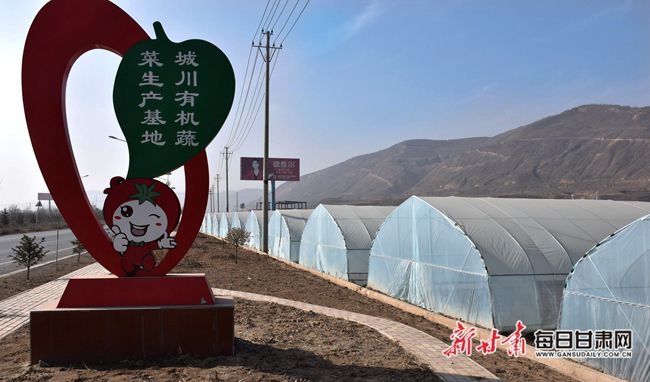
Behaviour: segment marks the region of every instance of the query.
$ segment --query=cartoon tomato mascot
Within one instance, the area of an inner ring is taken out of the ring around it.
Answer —
[[[178,223],[180,216],[180,204],[174,192],[166,185],[153,179],[143,178],[125,179],[121,177],[113,177],[110,182],[110,187],[103,191],[107,195],[103,209],[104,220],[114,234],[112,239],[113,249],[122,256],[121,265],[128,276],[133,276],[140,271],[151,271],[156,265],[156,261],[152,251],[158,249],[171,249],[176,247],[176,240],[170,235]]]

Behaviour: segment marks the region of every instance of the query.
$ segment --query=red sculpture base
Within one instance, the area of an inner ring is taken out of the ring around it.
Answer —
[[[162,277],[117,277],[113,275],[94,277],[73,278],[69,280],[68,284],[57,306],[59,308],[70,308],[148,306],[190,305],[214,304],[214,297],[204,274],[170,274]]]
[[[232,298],[214,297],[203,275],[171,275],[167,277],[119,278],[109,276],[101,278],[71,279],[61,299],[48,302],[30,312],[31,363],[42,361],[53,364],[159,358],[170,355],[185,354],[202,357],[234,355],[234,306]],[[109,306],[117,301],[125,301],[121,305]],[[156,301],[156,305],[145,302]]]

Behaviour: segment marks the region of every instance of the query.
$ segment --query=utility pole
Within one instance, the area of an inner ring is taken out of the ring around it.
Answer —
[[[268,228],[269,218],[268,214],[269,208],[268,198],[269,176],[269,106],[270,63],[276,50],[282,49],[282,44],[281,47],[271,46],[270,39],[271,35],[273,35],[273,31],[266,31],[262,30],[262,34],[266,36],[266,44],[262,45],[261,40],[258,45],[253,44],[254,47],[258,47],[258,50],[266,64],[266,81],[265,104],[265,117],[264,140],[264,159],[263,163],[264,169],[263,183],[264,187],[263,204],[263,252],[268,253]],[[265,53],[261,50],[265,48]]]
[[[216,191],[217,195],[216,199],[217,213],[220,212],[220,196],[219,185],[220,175],[218,174],[216,174]]]
[[[210,187],[209,194],[208,206],[209,206],[208,210],[210,213],[214,212],[214,185],[213,185]]]
[[[226,212],[229,212],[229,156],[233,153],[229,151],[229,147],[225,145],[223,153],[221,154],[225,156],[225,164],[226,170],[225,168],[226,174],[225,173],[226,188]]]

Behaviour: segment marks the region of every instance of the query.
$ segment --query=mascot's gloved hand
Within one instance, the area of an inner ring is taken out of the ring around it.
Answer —
[[[176,242],[174,237],[169,237],[167,233],[165,231],[163,238],[158,241],[158,244],[159,248],[164,249],[172,249],[176,247]]]
[[[125,253],[128,246],[129,241],[126,234],[122,233],[118,226],[114,225],[111,229],[115,235],[114,234],[113,241],[113,247],[115,251],[121,254]]]

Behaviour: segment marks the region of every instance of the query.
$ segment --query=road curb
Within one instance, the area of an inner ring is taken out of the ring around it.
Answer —
[[[57,260],[57,259],[53,260],[40,264],[35,265],[30,268],[30,272],[34,270],[35,269],[60,261],[76,256],[78,256],[77,254],[73,253],[73,254],[62,257]],[[8,273],[0,275],[0,279],[7,277],[24,272],[26,272],[26,268],[22,268],[24,269],[19,269]],[[88,254],[86,250],[80,254],[82,255],[87,254]]]

